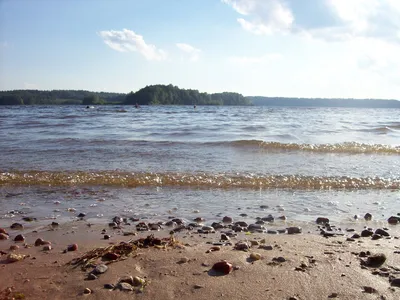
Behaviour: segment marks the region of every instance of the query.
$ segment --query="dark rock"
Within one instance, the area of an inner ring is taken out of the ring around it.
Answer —
[[[0,233],[0,240],[5,240],[9,239],[9,236],[8,235],[4,233]]]
[[[354,232],[355,230],[356,229],[348,228],[345,230],[348,232]]]
[[[115,253],[111,252],[107,252],[107,253],[102,256],[102,257],[104,260],[108,260],[112,261],[113,260],[117,260],[119,257],[119,255]]]
[[[85,288],[83,292],[84,294],[88,294],[87,295],[92,293],[92,290],[88,288]]]
[[[18,235],[14,238],[15,243],[16,242],[22,242],[26,239],[25,238],[23,235],[20,234]]]
[[[67,247],[67,251],[76,251],[78,249],[78,245],[76,244],[72,244]]]
[[[373,231],[371,231],[366,229],[361,232],[361,237],[369,237],[373,235],[374,234]]]
[[[318,217],[316,221],[317,224],[329,224],[329,219],[324,217]]]
[[[400,278],[396,278],[390,281],[391,285],[391,286],[400,287]]]
[[[198,217],[193,220],[198,223],[202,223],[206,220],[205,219],[201,217]]]
[[[255,224],[262,225],[266,224],[265,223],[263,220],[259,220],[255,222]]]
[[[264,231],[265,229],[265,227],[259,224],[251,224],[248,226],[248,230],[251,231]]]
[[[249,216],[245,213],[242,213],[238,216],[245,217]]]
[[[392,225],[397,225],[400,221],[400,217],[395,216],[391,216],[388,220],[388,223]]]
[[[171,220],[176,223],[178,225],[183,225],[184,223],[184,221],[183,220],[178,218],[175,218]]]
[[[225,234],[221,234],[221,236],[220,240],[225,241],[230,240],[230,238]]]
[[[260,208],[263,209],[268,209],[268,205],[260,205]]]
[[[229,224],[233,222],[233,219],[231,217],[225,216],[222,221],[224,223],[229,223]]]
[[[21,219],[27,222],[32,222],[36,220],[36,218],[30,217],[24,217]]]
[[[302,228],[300,227],[291,227],[287,228],[287,233],[290,234],[298,234],[302,233]]]
[[[88,280],[95,280],[99,278],[94,274],[92,273],[89,273],[87,277]]]
[[[363,289],[365,293],[370,293],[370,294],[379,292],[374,288],[368,286],[364,286]]]
[[[360,234],[356,233],[354,234],[353,234],[351,238],[356,239],[360,238],[361,237]]]
[[[58,227],[59,225],[60,224],[56,222],[52,222],[51,225],[53,227]]]
[[[213,265],[212,270],[213,270],[218,273],[225,275],[230,274],[228,273],[232,272],[233,268],[232,264],[229,263],[225,261],[221,261]]]
[[[9,227],[12,229],[18,230],[22,230],[24,228],[22,224],[18,223],[14,223]]]
[[[270,234],[278,234],[278,231],[274,230],[267,230],[267,233]]]
[[[110,236],[106,234],[102,237],[106,240],[110,239]]]
[[[267,222],[271,222],[269,223],[274,222],[274,217],[271,215],[266,216],[268,217],[264,217],[260,220]]]
[[[376,268],[379,267],[385,263],[386,259],[386,258],[385,254],[379,253],[381,254],[377,254],[369,256],[365,262],[365,266],[370,267]]]
[[[372,215],[370,213],[366,213],[364,217],[365,220],[368,221],[372,220]]]
[[[118,225],[122,223],[123,222],[123,218],[118,216],[114,216],[116,217],[113,217],[112,222],[117,224]]]
[[[77,217],[79,218],[83,218],[87,215],[84,213],[79,213]]]
[[[382,239],[382,236],[379,234],[373,234],[372,236],[372,240],[375,240]]]
[[[237,226],[244,227],[248,227],[248,224],[246,222],[242,221],[237,221],[239,222],[235,222],[236,227]]]
[[[282,263],[286,261],[287,260],[283,257],[274,257],[272,260],[276,262]]]
[[[273,247],[269,245],[261,245],[260,244],[259,249],[267,250],[271,251],[269,250],[273,250]]]
[[[391,235],[386,231],[382,229],[376,229],[375,234],[378,234],[382,236],[386,236],[387,237]]]
[[[238,242],[235,246],[234,248],[237,250],[248,250],[250,247],[248,243],[244,242]]]
[[[216,222],[213,222],[211,226],[215,229],[219,229],[224,228],[224,225],[220,223]]]
[[[112,284],[104,284],[104,288],[107,289],[111,290],[115,288],[116,287]]]

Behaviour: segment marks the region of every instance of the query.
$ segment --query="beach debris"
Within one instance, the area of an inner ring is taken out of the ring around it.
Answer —
[[[220,261],[222,262],[218,262],[213,265],[212,270],[213,270],[218,273],[225,275],[228,275],[231,271],[232,273],[233,268],[232,264],[231,264],[226,261]]]
[[[366,213],[364,216],[364,218],[367,222],[368,221],[372,220],[372,215],[370,213]]]
[[[15,243],[16,242],[21,242],[25,241],[25,237],[23,235],[20,234],[18,235],[14,238]]]
[[[9,227],[12,229],[17,230],[21,230],[23,229],[23,225],[19,223],[14,223]]]
[[[83,293],[87,295],[92,293],[92,290],[88,288],[85,288],[83,292]]]
[[[302,233],[302,228],[300,227],[291,227],[287,228],[287,233],[290,234],[298,234]]]
[[[155,235],[150,235],[145,238],[141,238],[136,240],[132,240],[127,242],[120,242],[119,244],[96,248],[87,252],[80,257],[74,259],[67,263],[76,267],[79,266],[84,270],[90,266],[98,260],[108,256],[114,254],[119,257],[115,259],[109,261],[105,264],[109,264],[113,262],[123,260],[130,256],[134,254],[137,249],[142,248],[148,248],[152,247],[158,249],[163,249],[179,247],[183,247],[182,243],[176,240],[173,235],[167,238],[157,238],[153,236]]]
[[[78,245],[76,244],[70,244],[72,245],[68,245],[67,250],[68,251],[76,251],[78,249]]]
[[[12,263],[17,262],[25,258],[25,255],[18,254],[12,253],[10,253],[7,257],[7,262]]]

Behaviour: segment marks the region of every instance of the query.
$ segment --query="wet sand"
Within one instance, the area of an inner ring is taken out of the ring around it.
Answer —
[[[220,245],[220,250],[207,253],[214,243],[220,243],[221,232],[206,234],[199,234],[195,231],[182,231],[174,234],[174,238],[180,242],[178,246],[165,249],[147,248],[139,248],[128,259],[107,264],[108,270],[93,280],[87,280],[88,274],[93,268],[84,271],[79,267],[73,267],[67,263],[95,248],[118,244],[122,241],[134,240],[153,234],[159,237],[170,237],[169,230],[146,232],[138,232],[136,236],[123,236],[123,230],[111,229],[107,226],[98,225],[88,226],[83,220],[61,225],[56,228],[47,227],[25,234],[25,242],[16,243],[12,240],[21,232],[5,228],[11,239],[0,241],[0,299],[24,299],[119,299],[268,299],[400,299],[400,288],[390,283],[395,278],[400,278],[400,243],[397,236],[373,240],[369,237],[362,237],[350,242],[346,239],[354,233],[346,235],[327,238],[316,234],[275,235],[259,233],[246,234],[242,232],[230,239],[231,245]],[[108,290],[104,288],[104,284],[116,284],[120,278],[127,275],[138,276],[146,280],[146,285],[141,292],[134,291]],[[376,267],[362,265],[361,261],[376,253],[383,253],[387,258],[383,265]],[[211,270],[214,264],[223,260],[232,264],[233,270],[230,274],[221,276]],[[43,246],[33,246],[37,238],[50,241],[53,249],[49,251],[42,251]],[[235,250],[234,246],[239,240],[255,244],[247,251]],[[26,255],[23,260],[11,263],[6,259],[10,252]],[[78,251],[63,251],[72,243],[78,244]],[[254,261],[249,259],[250,253],[259,253],[262,259]],[[110,240],[104,240],[102,232],[104,228],[110,236]],[[19,250],[9,251],[10,245],[19,245]],[[84,294],[85,287],[93,291],[89,295]]]

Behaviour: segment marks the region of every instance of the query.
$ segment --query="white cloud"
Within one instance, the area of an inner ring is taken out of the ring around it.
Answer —
[[[117,31],[113,30],[107,31],[103,31],[99,32],[100,37],[102,37],[105,44],[111,48],[117,51],[124,52],[137,52],[144,56],[148,60],[154,60],[159,61],[167,59],[167,53],[161,49],[159,49],[155,46],[151,44],[147,44],[144,40],[143,36],[139,35],[132,31],[127,29],[123,29],[122,31]]]
[[[284,2],[276,0],[222,0],[222,2],[232,6],[239,14],[251,18],[251,21],[241,18],[236,19],[246,31],[247,30],[256,34],[270,34],[279,31],[284,32],[291,28],[294,18],[292,13]]]
[[[277,53],[271,53],[260,56],[233,56],[228,58],[228,61],[232,63],[244,65],[257,64],[261,64],[270,62],[278,60],[282,58],[283,57],[281,54]]]
[[[201,50],[194,47],[188,44],[182,43],[177,43],[176,46],[182,51],[188,54],[190,58],[191,61],[198,61],[200,57]]]

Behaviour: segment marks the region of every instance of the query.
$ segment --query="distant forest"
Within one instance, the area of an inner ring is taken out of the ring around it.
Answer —
[[[260,106],[306,107],[349,107],[382,108],[400,108],[400,101],[394,100],[364,99],[330,99],[318,98],[314,99],[308,98],[263,97],[259,96],[247,97],[237,93],[227,92],[209,94],[190,89],[182,89],[172,85],[151,85],[141,89],[139,91],[126,94],[121,93],[93,92],[81,90],[54,90],[50,91],[26,90],[0,91],[0,105],[136,105],[224,105],[247,106],[251,105]]]

